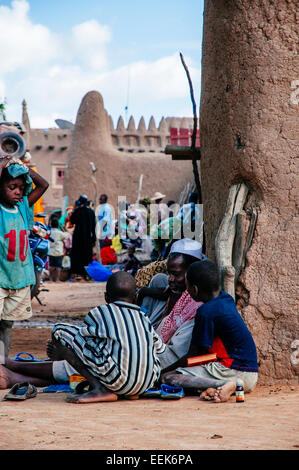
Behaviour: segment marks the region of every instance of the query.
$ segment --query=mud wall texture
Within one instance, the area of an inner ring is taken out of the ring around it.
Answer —
[[[139,154],[126,151],[117,151],[112,142],[109,117],[104,107],[103,99],[100,93],[96,91],[90,91],[83,98],[78,111],[67,161],[67,167],[65,171],[64,188],[64,195],[69,197],[69,203],[74,203],[80,194],[86,194],[92,202],[97,189],[97,196],[105,192],[108,196],[108,201],[116,209],[119,196],[125,197],[128,203],[135,203],[137,198],[139,185],[140,175],[143,175],[141,196],[152,196],[158,191],[166,195],[162,203],[166,203],[170,200],[177,200],[187,184],[194,181],[192,162],[173,161],[171,156],[164,153],[151,153],[146,151]],[[98,171],[94,174],[97,186],[93,184],[91,167],[89,162],[93,162]]]
[[[236,301],[238,309],[253,335],[257,345],[260,365],[260,381],[267,383],[284,379],[298,380],[299,366],[292,359],[292,345],[299,339],[298,318],[299,300],[298,277],[298,190],[299,186],[298,169],[294,162],[298,156],[298,141],[299,131],[298,120],[299,106],[293,91],[295,81],[299,79],[297,48],[298,44],[298,29],[296,25],[296,1],[245,0],[239,1],[211,0],[205,2],[203,46],[201,106],[200,113],[201,147],[201,169],[205,225],[208,257],[215,258],[215,237],[225,211],[229,189],[234,183],[246,182],[251,190],[246,207],[256,206],[258,216],[252,244],[246,259],[246,266],[238,280]]]

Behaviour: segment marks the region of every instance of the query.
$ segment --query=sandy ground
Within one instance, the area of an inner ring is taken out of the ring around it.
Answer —
[[[120,400],[113,403],[102,403],[82,405],[66,403],[64,393],[39,393],[35,398],[21,402],[2,401],[5,391],[0,391],[0,450],[124,450],[128,451],[145,450],[170,450],[174,451],[199,450],[299,450],[299,428],[298,409],[299,389],[298,385],[279,384],[268,386],[258,386],[252,393],[245,396],[245,403],[237,404],[233,396],[228,403],[218,404],[202,401],[197,397],[189,396],[177,401],[165,401],[161,399],[140,399],[136,401]],[[13,339],[10,358],[22,351],[28,352],[41,359],[46,358],[45,345],[51,333],[51,323],[82,319],[91,307],[103,302],[105,285],[98,283],[44,283],[49,292],[42,292],[40,297],[45,305],[41,306],[35,299],[33,303],[34,315],[29,323],[16,324],[13,331]]]

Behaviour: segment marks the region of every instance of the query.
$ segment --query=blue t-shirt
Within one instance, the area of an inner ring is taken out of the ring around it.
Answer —
[[[237,310],[234,300],[228,293],[222,291],[219,296],[205,303],[198,308],[196,315],[191,344],[206,348],[211,352],[216,353],[218,362],[229,368],[250,372],[257,372],[258,370],[256,346],[251,334]]]
[[[34,284],[35,280],[33,261],[28,239],[31,220],[32,215],[32,211],[28,204],[27,196],[24,196],[22,200],[17,203],[13,208],[7,208],[0,204],[0,287],[7,289],[19,289]]]
[[[101,231],[101,239],[108,238],[112,237],[112,211],[110,205],[107,203],[103,203],[100,207],[98,214],[99,227]]]

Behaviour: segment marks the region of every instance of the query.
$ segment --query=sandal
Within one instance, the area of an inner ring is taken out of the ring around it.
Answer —
[[[162,384],[161,387],[161,395],[160,395],[162,399],[179,399],[184,397],[185,396],[184,391],[182,387],[175,387],[164,384]]]
[[[73,390],[69,385],[65,384],[52,384],[47,387],[42,389],[41,392],[48,393],[56,393],[60,392],[65,393],[72,393],[73,391]]]
[[[152,389],[148,389],[143,395],[142,393],[142,397],[149,398],[160,398],[161,394],[161,389],[155,388],[150,388]]]
[[[11,358],[11,360],[19,361],[30,362],[43,362],[39,359],[35,359],[33,355],[29,353],[24,352],[19,352],[15,358]],[[25,356],[25,357],[22,356],[26,355]]]
[[[179,399],[184,397],[185,396],[183,388],[179,387],[175,387],[164,384],[161,384],[161,385],[160,389],[156,388],[152,388],[147,390],[142,396],[142,397],[149,398],[153,398],[172,399]]]
[[[6,393],[3,399],[6,400],[24,400],[26,399],[35,397],[37,394],[37,388],[33,385],[28,382],[24,382],[22,383],[18,383],[13,386],[8,393]]]

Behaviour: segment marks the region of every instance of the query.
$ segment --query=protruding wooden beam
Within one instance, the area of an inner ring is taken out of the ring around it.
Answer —
[[[187,146],[177,146],[167,145],[165,148],[165,154],[169,154],[172,155],[172,159],[175,160],[200,160],[201,156],[201,154],[200,147],[197,147],[193,150],[191,147]]]

